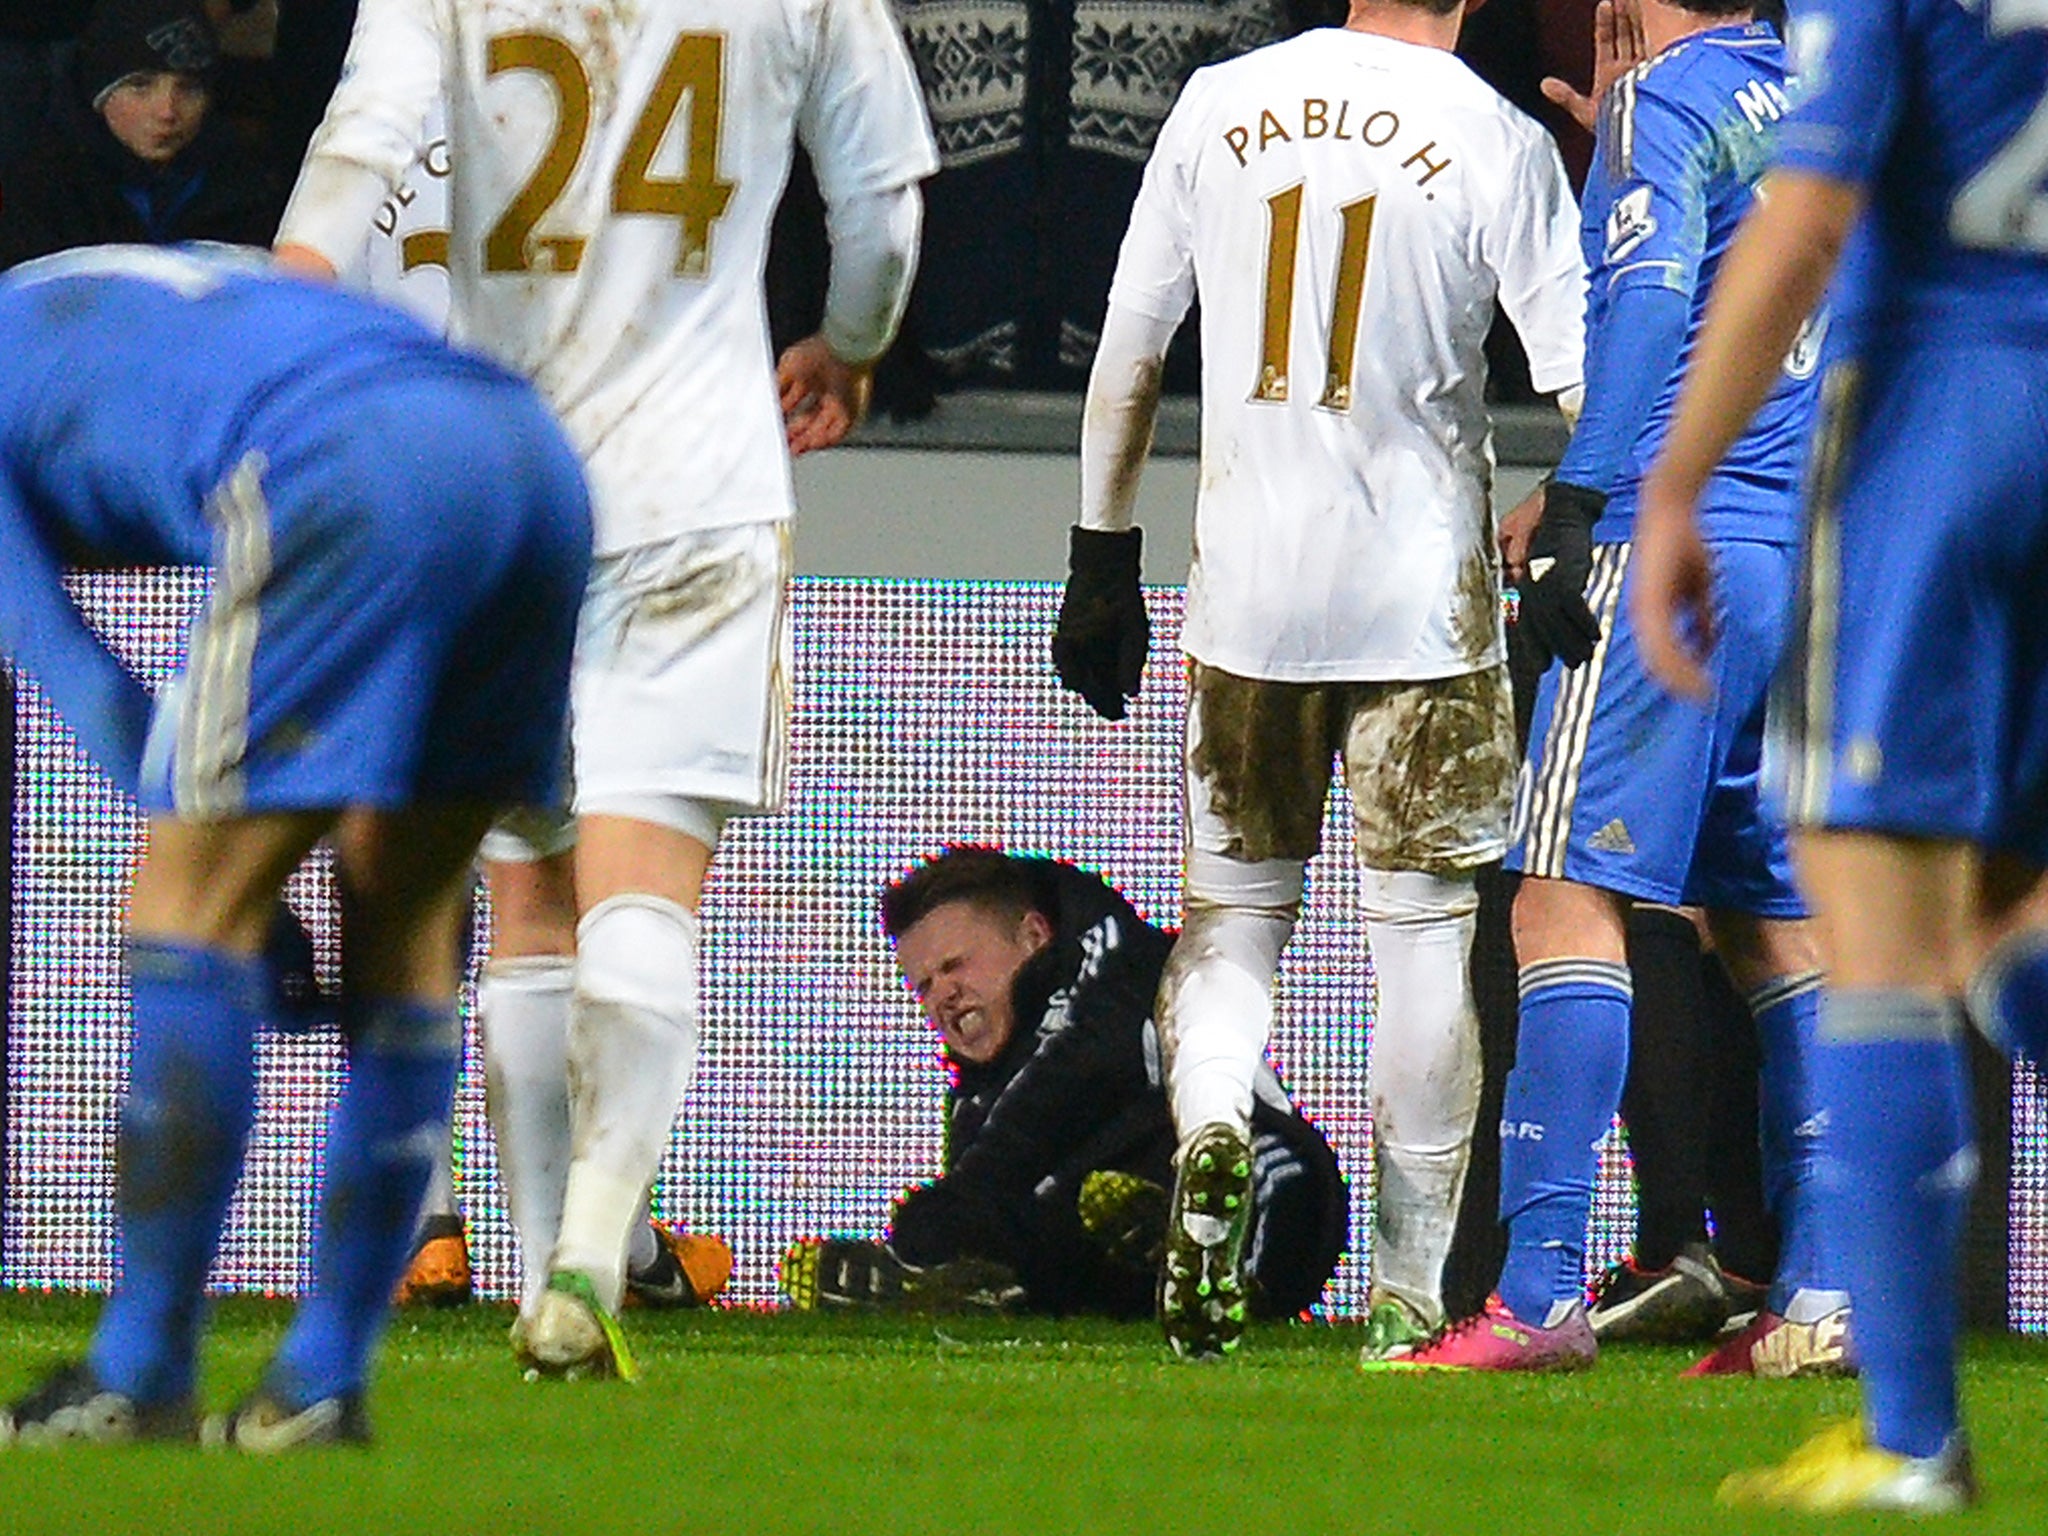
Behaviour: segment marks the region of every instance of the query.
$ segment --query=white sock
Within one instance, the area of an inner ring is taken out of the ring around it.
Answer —
[[[552,1269],[580,1271],[590,1277],[602,1304],[615,1310],[622,1298],[628,1237],[666,1148],[677,1110],[693,1077],[698,1047],[697,959],[699,927],[695,915],[667,899],[632,893],[600,901],[579,923],[576,989],[569,1034],[570,1081],[574,1110],[574,1151]]]
[[[421,1224],[433,1217],[460,1216],[455,1194],[451,1137],[443,1137],[437,1150],[426,1191],[423,1197],[420,1218]]]
[[[1292,915],[1237,907],[1219,907],[1190,898],[1183,931],[1167,963],[1161,985],[1158,1022],[1167,1062],[1167,1088],[1177,1131],[1183,1144],[1204,1125],[1221,1123],[1249,1138],[1254,1078],[1261,1063],[1272,1021],[1271,984],[1279,954],[1292,930]]]
[[[1847,1291],[1804,1287],[1796,1291],[1786,1304],[1784,1316],[1789,1323],[1810,1325],[1849,1307],[1852,1301]]]
[[[509,1216],[520,1245],[522,1269],[521,1304],[524,1311],[533,1307],[545,1283],[548,1260],[558,1235],[571,1152],[568,1088],[568,1032],[575,963],[567,956],[530,956],[493,962],[485,967],[478,982],[487,1100]]]
[[[643,1193],[629,1234],[626,1261],[626,1273],[639,1274],[653,1264],[659,1253],[660,1245],[651,1223],[651,1211],[648,1196]]]
[[[1431,1326],[1443,1320],[1442,1273],[1455,1230],[1481,1092],[1479,1025],[1469,977],[1469,958],[1476,922],[1477,893],[1470,878],[1444,878],[1422,873],[1367,871],[1363,883],[1368,935],[1378,988],[1369,1070],[1377,1174],[1372,1263],[1374,1290],[1401,1298]]]

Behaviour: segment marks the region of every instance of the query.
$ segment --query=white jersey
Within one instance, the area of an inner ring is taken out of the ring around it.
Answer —
[[[359,272],[345,268],[344,275],[358,279],[370,293],[407,309],[438,330],[446,332],[449,318],[447,181],[451,164],[442,110],[437,103],[424,127],[425,145],[398,185],[379,207],[363,252]]]
[[[1585,278],[1575,203],[1550,137],[1446,51],[1347,30],[1318,30],[1196,72],[1160,132],[1120,255],[1110,302],[1171,324],[1199,293],[1203,368],[1201,474],[1183,646],[1196,659],[1242,676],[1290,681],[1424,679],[1472,672],[1505,654],[1490,495],[1493,461],[1482,346],[1498,300],[1522,336],[1538,390],[1563,390],[1581,381]]]
[[[797,136],[808,148],[827,202],[911,185],[937,166],[919,88],[886,0],[362,0],[347,64],[278,239],[326,252],[354,250],[376,205],[362,206],[358,170],[374,171],[381,197],[407,170],[434,102],[445,102],[451,154],[448,261],[452,334],[535,378],[588,465],[600,554],[706,527],[788,518],[794,502],[761,289],[767,239]]]

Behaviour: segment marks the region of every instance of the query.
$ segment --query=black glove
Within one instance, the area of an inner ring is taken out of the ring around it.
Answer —
[[[1529,545],[1529,561],[1532,571],[1540,560],[1551,561],[1541,574],[1524,580],[1520,594],[1518,624],[1544,668],[1554,656],[1570,668],[1589,661],[1601,637],[1599,624],[1583,595],[1591,571],[1592,531],[1608,500],[1604,493],[1558,480],[1546,484],[1543,518]]]
[[[1126,715],[1126,701],[1137,695],[1150,641],[1150,627],[1140,584],[1141,529],[1107,533],[1078,527],[1071,528],[1069,574],[1052,643],[1053,664],[1064,686],[1080,695],[1103,719],[1120,720]]]

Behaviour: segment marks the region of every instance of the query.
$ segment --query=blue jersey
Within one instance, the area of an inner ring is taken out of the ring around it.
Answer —
[[[1589,270],[1587,399],[1558,478],[1607,492],[1611,501],[1596,536],[1605,543],[1630,537],[1636,489],[1665,437],[1718,267],[1769,163],[1773,136],[1788,107],[1782,44],[1767,26],[1752,24],[1717,27],[1680,40],[1622,78],[1607,94],[1582,203],[1582,237]],[[1793,540],[1804,443],[1817,396],[1817,327],[1810,327],[1761,411],[1724,460],[1702,498],[1703,526],[1709,536]]]
[[[489,360],[453,349],[413,319],[357,295],[276,275],[248,252],[106,247],[47,258],[0,277],[0,650],[41,682],[91,757],[153,807],[179,798],[150,763],[193,749],[158,732],[168,717],[90,633],[60,583],[65,565],[214,564],[219,665],[187,690],[205,696],[180,718],[212,726],[229,810],[395,803],[455,770],[466,787],[489,777],[418,729],[442,656],[469,657],[465,695],[489,700],[510,725],[472,732],[493,751],[530,722],[488,690],[471,613],[489,601],[506,604],[504,624],[547,640],[490,635],[491,657],[522,657],[543,716],[561,688],[590,536],[575,457],[528,385]],[[549,775],[506,776],[509,796],[550,775],[561,720],[532,723]],[[527,596],[505,592],[516,574]]]
[[[1778,149],[1778,164],[1863,187],[1870,203],[1838,276],[1834,304],[1850,345],[1858,349],[1878,337],[1912,342],[1971,335],[2041,344],[2048,337],[2048,60],[2048,8],[2022,0],[1795,0],[1792,36],[1799,88]]]
[[[398,370],[506,373],[496,363],[456,350],[404,314],[337,288],[282,278],[251,252],[110,246],[64,254],[13,269],[0,286],[0,464],[45,538],[80,562],[127,564],[203,564],[213,552],[206,500],[263,434],[267,422],[320,401],[345,401],[354,383]]]
[[[2038,0],[1811,0],[1796,11],[1792,35],[1800,87],[1779,148],[1779,166],[1859,189],[1867,200],[1833,290],[1842,353],[1814,496],[1808,633],[1781,719],[1795,737],[1784,755],[1794,819],[1831,827],[1975,842],[2048,863],[2048,667],[2038,585],[2048,534],[2048,471],[2039,404],[2048,397],[2048,14]]]

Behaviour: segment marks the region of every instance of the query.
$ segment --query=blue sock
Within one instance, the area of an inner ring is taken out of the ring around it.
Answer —
[[[437,1150],[448,1138],[451,1097],[461,1052],[460,1025],[452,1006],[393,999],[343,999],[348,1038],[348,1079],[330,1120],[313,1256],[314,1281],[265,1377],[266,1389],[294,1408],[361,1389],[390,1309],[391,1296],[410,1256],[419,1209],[434,1168]]]
[[[1760,1052],[1760,1130],[1765,1200],[1782,1234],[1779,1261],[1764,1305],[1782,1317],[1793,1294],[1803,1289],[1827,1291],[1841,1286],[1840,1276],[1830,1274],[1815,1206],[1816,1178],[1828,1120],[1815,1091],[1811,1062],[1816,1049],[1821,977],[1817,971],[1776,978],[1748,998],[1758,1033]]]
[[[1499,1288],[1502,1301],[1523,1321],[1542,1324],[1555,1302],[1584,1295],[1585,1240],[1597,1169],[1597,1148],[1612,1124],[1626,1075],[1632,986],[1628,967],[1618,962],[1571,958],[1536,962],[1520,970],[1520,1023],[1515,1067],[1508,1078],[1502,1124],[1501,1217],[1509,1226],[1509,1246]]]
[[[168,1402],[187,1396],[193,1388],[204,1289],[254,1114],[254,1038],[261,1015],[265,981],[259,962],[220,951],[167,942],[131,940],[127,957],[132,982],[134,1023],[129,1089],[121,1113],[118,1145],[120,1277],[98,1321],[88,1363],[101,1383],[142,1403]]]
[[[2008,1054],[2023,1053],[2038,1064],[2048,1065],[2048,932],[2032,928],[2004,941],[1995,949],[1971,984],[1968,1002],[1972,1020],[1984,1035]]]
[[[1867,1425],[1873,1443],[1904,1455],[1935,1455],[1958,1422],[1954,1356],[1960,1317],[1958,1261],[1975,1164],[1969,1079],[1960,1005],[1904,991],[1844,990],[1824,995],[1813,1079],[1829,1123],[1819,1185],[1829,1247],[1853,1299],[1852,1347],[1860,1368]]]

